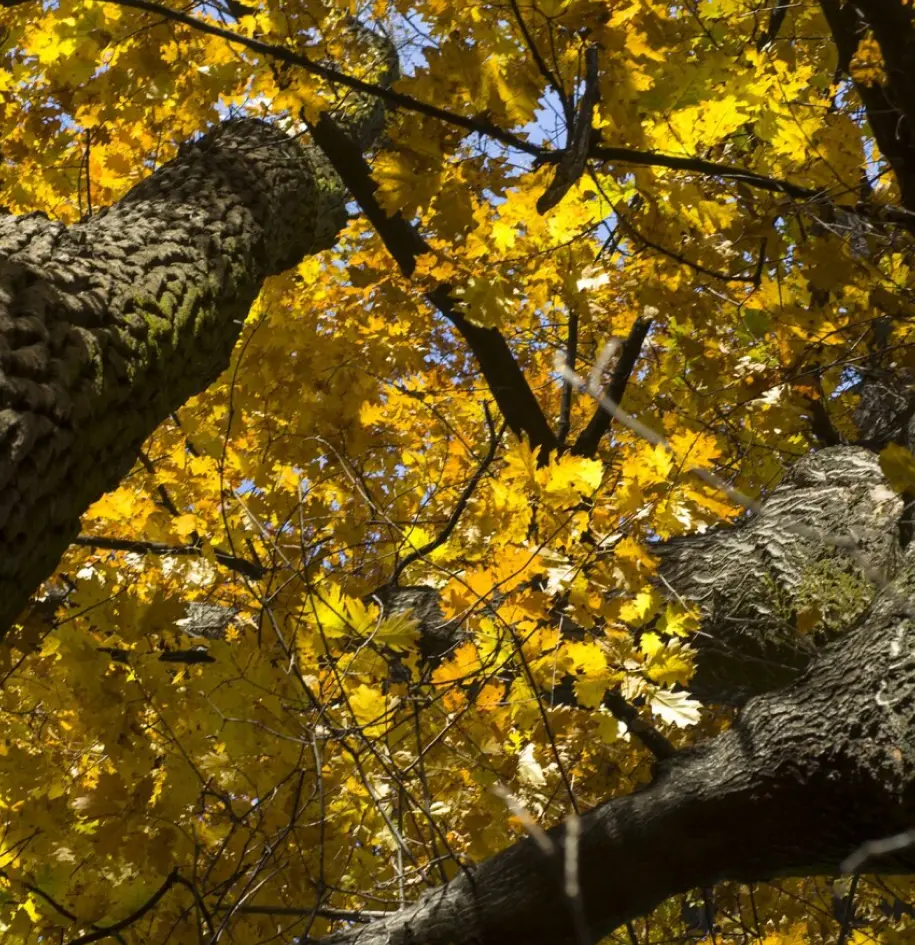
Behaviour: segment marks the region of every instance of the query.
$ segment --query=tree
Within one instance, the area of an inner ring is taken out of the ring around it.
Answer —
[[[145,0],[4,3],[0,253],[0,600],[2,692],[0,918],[8,942],[323,941],[373,943],[585,943],[624,928],[633,945],[684,936],[810,941],[900,938],[909,929],[915,787],[912,515],[915,486],[911,245],[915,222],[915,21],[904,0],[753,7],[737,0],[682,5],[556,0],[460,7],[422,0],[357,9],[318,3],[208,4],[190,12]],[[835,912],[811,905],[823,894],[838,896]]]

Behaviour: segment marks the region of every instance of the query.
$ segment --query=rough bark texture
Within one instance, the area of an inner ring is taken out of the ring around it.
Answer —
[[[127,473],[143,440],[170,413],[224,371],[246,315],[266,277],[289,268],[305,256],[331,246],[347,217],[344,186],[320,152],[255,119],[226,122],[200,140],[183,146],[177,158],[143,181],[115,206],[69,228],[38,215],[0,217],[0,634],[5,630],[78,532],[80,514]],[[382,108],[355,96],[344,115],[346,130],[365,148],[381,128]],[[397,65],[389,55],[379,81],[390,82]]]
[[[346,217],[342,186],[316,155],[261,121],[248,120],[224,124],[137,186],[116,206],[70,228],[37,215],[0,218],[0,548],[0,626],[7,626],[77,533],[81,513],[128,472],[144,439],[172,411],[213,380],[225,368],[243,321],[266,276],[282,271],[308,254],[330,246]]]
[[[707,536],[700,559],[720,582],[721,599],[743,592],[748,596],[765,585],[759,575],[768,573],[788,594],[796,591],[798,574],[822,552],[781,527],[796,520],[822,523],[833,514],[841,521],[873,526],[864,541],[888,568],[888,576],[846,635],[826,646],[819,657],[790,687],[749,700],[732,730],[705,745],[674,757],[646,789],[602,805],[582,817],[578,869],[588,941],[595,941],[626,920],[646,912],[670,895],[726,879],[752,881],[779,876],[837,872],[842,861],[862,844],[911,827],[915,794],[915,627],[906,612],[915,586],[915,546],[897,550],[892,532],[877,534],[899,511],[899,502],[888,492],[873,458],[862,450],[842,448],[823,451],[803,462],[754,523]],[[563,892],[565,826],[550,832],[557,851],[548,856],[532,841],[524,840],[390,918],[332,940],[370,945],[500,945],[506,942],[549,945],[578,942],[573,901]],[[915,852],[905,851],[868,869],[907,870],[915,868]],[[686,566],[694,551],[675,563],[678,545],[670,549],[667,567]],[[727,620],[705,597],[712,619]],[[820,519],[818,498],[833,506]],[[846,517],[839,510],[848,496],[852,501]]]
[[[337,937],[334,942],[364,945],[557,945],[592,941],[677,893],[725,879],[752,881],[780,876],[833,873],[861,844],[912,828],[915,803],[915,546],[899,500],[887,487],[875,457],[863,450],[838,445],[800,461],[755,520],[661,547],[662,573],[675,592],[698,602],[704,615],[696,687],[706,698],[745,703],[732,730],[700,747],[673,757],[645,789],[603,804],[582,818],[578,857],[580,899],[569,898],[563,887],[564,825],[551,831],[555,852],[546,855],[533,841],[524,840],[389,918]],[[870,33],[879,43],[886,67],[882,83],[855,83],[877,143],[895,173],[905,209],[915,212],[915,8],[897,0],[820,0],[838,52],[838,69],[847,73],[859,42]],[[911,384],[899,399],[862,395],[862,435],[874,449],[888,438],[911,441]],[[908,848],[866,866],[870,870],[915,871],[915,850]],[[843,554],[817,535],[859,538],[858,551]],[[899,401],[890,424],[867,422],[890,399]],[[806,611],[811,624],[823,628],[806,642],[797,632]]]
[[[736,527],[670,541],[655,549],[661,558],[662,589],[673,588],[676,595],[698,603],[702,614],[701,633],[695,641],[700,657],[691,689],[703,700],[739,705],[754,695],[782,686],[795,679],[823,644],[847,631],[868,607],[880,582],[893,575],[900,552],[898,523],[904,503],[883,478],[877,457],[863,448],[843,447],[822,450],[799,460],[765,504],[763,513]],[[854,553],[838,548],[829,542],[851,536],[859,541]]]
[[[915,585],[915,542],[900,541],[901,502],[887,487],[872,453],[840,445],[802,460],[752,521],[662,546],[662,574],[675,592],[699,603],[703,616],[697,689],[707,697],[745,704],[732,730],[665,763],[650,785],[629,796],[612,799],[582,817],[578,859],[580,895],[568,897],[563,882],[567,826],[552,830],[553,853],[524,840],[390,917],[333,939],[363,945],[550,945],[596,939],[672,894],[725,879],[751,881],[785,875],[833,872],[861,844],[911,827],[915,811],[915,622],[910,616]],[[0,629],[6,627],[76,533],[81,512],[128,470],[144,437],[171,411],[223,370],[245,314],[265,277],[330,244],[345,217],[342,186],[323,160],[260,122],[230,122],[183,152],[109,211],[68,229],[38,216],[0,218]],[[893,0],[821,1],[837,49],[839,69],[848,69],[858,43],[870,30],[883,50],[887,81],[857,88],[878,144],[898,177],[904,207],[915,212],[915,24],[912,6]],[[435,602],[424,589],[405,589],[443,636],[428,643],[431,657],[449,645],[451,631],[435,620]],[[915,850],[906,849],[868,868],[915,870]],[[858,536],[857,555],[837,552],[827,536]],[[824,627],[805,640],[798,627]]]

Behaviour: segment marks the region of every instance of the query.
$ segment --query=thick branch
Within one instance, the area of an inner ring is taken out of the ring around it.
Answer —
[[[590,46],[586,52],[586,62],[585,85],[573,123],[569,126],[565,151],[556,167],[553,179],[548,187],[538,200],[536,205],[538,213],[544,214],[557,205],[583,174],[587,163],[588,152],[593,132],[593,112],[598,100],[598,50],[596,46]]]
[[[200,140],[183,146],[177,157],[134,188],[118,204],[69,229],[38,214],[0,217],[0,630],[2,634],[78,532],[80,516],[90,504],[118,483],[137,457],[142,442],[162,420],[224,371],[247,313],[267,276],[286,270],[307,255],[331,247],[347,217],[344,186],[317,148],[305,147],[260,120],[228,121]],[[351,106],[349,130],[360,139],[380,129],[380,107],[374,98]]]
[[[821,0],[821,5],[838,50],[838,69],[852,75],[851,62],[861,40],[872,30],[883,55],[886,76],[883,82],[853,80],[881,152],[892,168],[899,184],[903,205],[909,212],[915,212],[915,22],[911,6],[897,0],[861,0],[855,4],[838,0]]]
[[[606,394],[613,403],[620,405],[646,336],[651,326],[651,320],[639,317],[635,322],[621,348]],[[592,457],[596,454],[600,441],[609,430],[613,419],[612,415],[601,407],[598,407],[585,429],[581,432],[572,448],[572,452],[577,455]]]
[[[796,679],[823,643],[849,631],[880,589],[872,578],[886,579],[893,574],[900,556],[898,526],[903,504],[884,479],[876,455],[856,447],[832,447],[810,455],[797,462],[764,505],[763,512],[734,527],[724,527],[658,544],[653,550],[661,559],[661,591],[694,603],[702,613],[701,629],[693,643],[698,652],[697,670],[689,689],[705,701],[741,704],[754,695],[776,689]],[[836,547],[831,541],[852,536],[860,542],[857,556]]]
[[[499,330],[479,326],[467,320],[459,310],[452,293],[454,287],[442,285],[428,294],[428,299],[460,332],[478,361],[482,373],[510,429],[517,435],[528,435],[531,445],[547,452],[557,449],[558,441],[510,348]],[[324,116],[311,130],[312,135],[361,207],[405,275],[410,276],[415,269],[417,257],[431,251],[418,230],[399,213],[388,215],[378,202],[369,166],[360,150],[328,116]]]
[[[866,842],[907,829],[911,822],[915,787],[915,746],[908,736],[915,721],[915,631],[898,606],[910,596],[915,578],[915,561],[909,560],[866,618],[849,637],[827,649],[810,671],[789,689],[752,700],[732,730],[697,749],[675,756],[646,789],[605,803],[581,818],[578,872],[588,940],[594,942],[631,918],[642,915],[671,895],[724,880],[751,882],[782,876],[838,873],[844,860]],[[560,945],[577,942],[572,910],[563,888],[565,826],[549,832],[556,851],[550,854],[527,838],[422,899],[412,908],[331,941],[364,945],[501,945],[514,940],[529,945]],[[906,848],[869,863],[869,871],[909,871],[915,868],[915,854]]]

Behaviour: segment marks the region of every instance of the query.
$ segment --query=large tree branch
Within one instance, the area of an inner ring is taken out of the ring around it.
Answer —
[[[440,285],[428,294],[429,301],[458,329],[474,356],[504,418],[515,435],[527,435],[533,447],[543,449],[541,457],[557,448],[558,441],[510,348],[498,329],[479,326],[468,320],[460,311],[451,285]],[[404,274],[409,277],[415,269],[417,257],[431,251],[418,230],[399,213],[388,215],[375,196],[377,186],[371,177],[371,170],[360,149],[326,114],[310,130],[315,141],[323,151],[369,219]]]
[[[903,206],[910,212],[915,212],[915,64],[915,22],[911,5],[894,0],[859,0],[855,3],[838,0],[821,0],[821,5],[838,51],[838,69],[852,77],[857,92],[865,107],[868,120],[882,154],[892,167],[899,185]],[[852,60],[861,41],[867,37],[868,30],[872,31],[883,56],[885,68],[885,80],[857,79],[853,74]]]
[[[569,827],[561,825],[550,832],[551,852],[527,838],[393,916],[332,939],[335,945],[502,945],[510,940],[532,945],[561,945],[578,941],[572,909],[582,910],[588,941],[595,942],[619,925],[646,912],[671,895],[724,880],[752,882],[780,876],[838,873],[844,860],[866,842],[908,829],[915,809],[915,744],[910,737],[915,719],[915,630],[904,612],[915,582],[915,560],[910,556],[864,620],[848,637],[832,645],[793,687],[751,700],[730,732],[670,760],[646,789],[610,801],[581,817],[577,849],[580,889],[577,903],[568,898],[563,879]],[[905,848],[874,859],[867,868],[876,872],[915,870],[915,854]]]
[[[861,616],[880,589],[878,584],[893,574],[900,555],[898,526],[903,504],[884,479],[877,456],[859,447],[832,447],[810,455],[797,462],[764,505],[763,512],[733,527],[724,527],[658,544],[653,550],[660,556],[660,590],[697,606],[703,623],[693,643],[698,652],[696,673],[689,687],[704,701],[741,705],[754,695],[776,689],[796,679],[822,644],[847,632]],[[854,553],[835,545],[851,536],[859,543]]]

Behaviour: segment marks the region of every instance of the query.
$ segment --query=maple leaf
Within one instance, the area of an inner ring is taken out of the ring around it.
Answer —
[[[891,485],[897,492],[903,493],[915,489],[915,458],[911,451],[900,445],[891,443],[880,452],[880,466]]]
[[[653,712],[665,722],[682,728],[697,724],[700,719],[701,703],[688,697],[686,693],[659,689],[652,694],[648,701]]]
[[[897,494],[915,491],[913,453],[859,422],[879,374],[903,401],[914,365],[909,193],[903,59],[885,56],[866,3],[856,4],[851,42],[836,43],[828,5],[777,4],[755,12],[732,0],[695,5],[523,0],[500,9],[434,0],[373,4],[401,51],[401,78],[388,88],[377,72],[384,52],[353,26],[351,2],[177,6],[65,1],[8,5],[0,43],[1,213],[9,272],[0,292],[0,384],[10,397],[5,461],[24,480],[6,483],[8,562],[57,541],[27,589],[0,567],[0,610],[50,577],[0,645],[0,927],[9,945],[111,933],[127,941],[194,941],[213,922],[231,940],[293,942],[303,928],[257,910],[301,908],[313,937],[351,934],[370,902],[411,901],[417,876],[447,877],[514,844],[525,823],[552,824],[645,786],[649,757],[711,738],[723,719],[684,690],[713,646],[741,650],[725,600],[755,607],[754,634],[775,614],[791,663],[816,647],[830,606],[756,597],[753,556],[714,557],[744,503],[694,472],[711,470],[762,503],[815,440],[823,466],[864,437]],[[745,939],[749,914],[767,945],[819,942],[842,931],[803,906],[834,891],[794,876],[773,887],[710,893],[717,935]],[[365,104],[365,81],[393,108],[369,96],[375,136],[358,134],[346,158],[316,149],[307,126],[347,120]],[[850,942],[906,937],[874,884],[858,884]],[[556,382],[556,355],[620,406],[592,450],[581,434],[609,418],[578,383]],[[645,918],[660,939],[695,936],[679,897]],[[245,126],[267,136],[223,150],[213,132]],[[668,854],[664,839],[640,834],[635,866]],[[538,202],[558,170],[572,168],[561,203]],[[500,783],[530,812],[513,818],[489,789]],[[536,936],[540,898],[519,895]],[[874,508],[902,504],[876,484]],[[721,674],[749,672],[753,662],[734,658]],[[429,548],[403,575],[397,565],[412,551]],[[81,514],[79,541],[57,561]],[[635,324],[652,319],[637,352]],[[807,546],[792,532],[785,554]],[[177,192],[167,183],[193,167]]]

